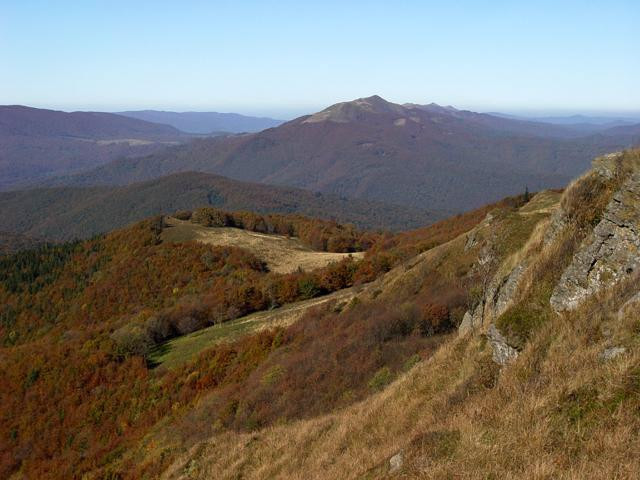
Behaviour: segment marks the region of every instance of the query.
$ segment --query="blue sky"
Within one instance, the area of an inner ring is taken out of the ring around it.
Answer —
[[[475,110],[542,113],[597,112],[640,113],[640,0],[524,1],[329,1],[183,1],[1,0],[0,5],[0,104],[25,104],[48,108],[116,111],[126,109],[216,110],[289,117],[340,101],[376,94],[395,102],[442,103]]]

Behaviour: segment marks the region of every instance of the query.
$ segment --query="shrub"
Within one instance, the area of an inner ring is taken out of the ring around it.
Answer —
[[[179,211],[174,214],[174,217],[180,220],[187,221],[191,219],[192,217],[192,211],[188,210],[182,210],[184,211]]]
[[[140,325],[135,325],[127,324],[112,333],[111,338],[115,343],[116,347],[116,353],[120,356],[124,357],[131,356],[139,356],[146,358],[154,344],[153,340],[146,329]]]
[[[381,390],[391,382],[393,378],[393,374],[389,368],[385,366],[379,369],[374,375],[368,383],[369,387],[374,390]]]

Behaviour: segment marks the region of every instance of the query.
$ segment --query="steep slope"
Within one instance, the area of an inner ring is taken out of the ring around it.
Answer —
[[[640,197],[640,152],[631,152],[599,159],[592,170],[567,188],[560,199],[536,197],[516,213],[522,218],[542,215],[534,227],[522,233],[525,241],[507,253],[499,246],[499,218],[491,213],[482,224],[455,240],[464,249],[478,249],[473,268],[486,272],[468,312],[479,322],[463,325],[459,335],[446,341],[433,356],[419,363],[381,393],[361,402],[330,414],[248,432],[219,431],[197,443],[164,473],[163,478],[382,478],[637,478],[640,470],[638,431],[640,424],[640,356],[638,332],[640,305],[637,260],[640,256]],[[575,283],[593,287],[577,304],[567,286]],[[443,249],[444,245],[422,255],[423,260]],[[584,270],[580,266],[590,259],[595,268]]]
[[[213,206],[230,210],[248,210],[263,213],[294,213],[355,224],[361,228],[398,230],[430,224],[444,216],[440,213],[304,191],[297,189],[241,182],[206,173],[187,172],[172,175],[154,180],[121,187],[92,187],[82,188],[64,187],[0,192],[0,229],[58,240],[88,237],[97,233],[106,232],[153,215],[172,213],[204,206]]]
[[[260,133],[197,141],[190,145],[143,158],[119,160],[87,174],[64,180],[67,184],[92,185],[140,181],[187,169],[215,173],[238,179],[289,186],[422,208],[461,210],[473,208],[524,190],[526,186],[533,190],[563,186],[573,177],[587,169],[591,158],[598,154],[628,146],[630,139],[628,135],[602,135],[577,138],[557,138],[567,136],[565,127],[531,123],[448,109],[397,105],[375,96],[334,105],[316,114],[300,118]]]
[[[113,114],[94,112],[74,112],[70,113],[19,106],[0,106],[0,190],[55,175],[65,175],[88,169],[120,157],[148,154],[159,150],[169,144],[185,140],[185,136],[175,128]]]
[[[178,112],[147,110],[141,111],[132,111],[118,112],[121,115],[151,122],[170,125],[184,132],[202,134],[209,134],[213,132],[229,132],[234,133],[255,132],[281,125],[282,121],[270,118],[246,116],[234,113],[202,112]]]

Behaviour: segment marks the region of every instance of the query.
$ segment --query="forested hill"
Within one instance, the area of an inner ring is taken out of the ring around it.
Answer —
[[[187,141],[189,137],[171,126],[158,124],[114,114],[98,112],[67,112],[34,108],[18,105],[0,106],[0,191],[43,180],[48,177],[77,173],[119,158],[152,153],[171,145]]]
[[[361,228],[372,229],[401,230],[427,225],[444,217],[444,213],[385,204],[378,202],[354,199],[290,188],[243,182],[205,173],[186,172],[122,187],[93,187],[81,188],[67,187],[25,190],[0,193],[0,215],[4,230],[58,240],[89,237],[94,234],[106,232],[156,214],[171,214],[180,210],[209,206],[233,210],[246,210],[264,213],[293,213],[354,224]]]

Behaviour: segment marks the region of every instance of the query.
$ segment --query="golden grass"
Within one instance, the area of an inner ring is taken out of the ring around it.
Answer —
[[[590,299],[580,309],[560,317],[549,310],[545,283],[556,279],[604,205],[612,192],[610,185],[599,186],[591,173],[569,186],[563,197],[563,205],[575,219],[547,246],[543,240],[548,221],[539,222],[520,250],[511,254],[502,268],[506,270],[526,257],[530,266],[520,285],[518,300],[529,305],[544,302],[548,319],[531,330],[516,363],[498,370],[490,361],[491,349],[483,336],[451,337],[433,356],[415,366],[383,391],[357,404],[331,414],[247,433],[223,431],[182,454],[165,473],[163,478],[261,479],[265,478],[310,479],[392,478],[459,479],[634,479],[640,477],[640,301],[617,313],[626,300],[638,290],[638,277]],[[459,252],[463,242],[460,238],[426,253],[404,266],[415,275],[421,258],[437,262],[451,252]],[[602,352],[611,346],[625,346],[627,352],[613,360],[603,361]],[[390,473],[389,459],[401,451],[404,463],[398,472]],[[557,198],[545,198],[544,214],[552,213]],[[388,286],[406,285],[406,279],[397,272]],[[520,214],[530,215],[537,210],[531,207]]]
[[[490,350],[481,337],[457,339],[453,338],[430,359],[419,364],[384,391],[361,403],[334,414],[250,433],[223,432],[189,451],[166,472],[165,478],[289,478],[294,479],[347,478],[387,478],[389,457],[402,450],[405,460],[400,478],[567,478],[637,478],[640,473],[640,440],[637,434],[640,424],[640,358],[636,328],[640,308],[636,307],[621,320],[611,321],[617,303],[595,312],[593,303],[570,316],[544,325],[531,339],[516,364],[503,369],[493,387],[477,375],[480,366],[485,365]],[[610,338],[593,338],[593,321],[613,327],[618,341],[625,341],[630,352],[606,363],[599,356],[609,344]],[[597,299],[596,305],[614,301]]]
[[[364,257],[364,252],[344,253],[320,252],[312,250],[301,243],[298,239],[279,235],[264,234],[236,228],[226,227],[209,227],[169,217],[166,220],[167,225],[162,234],[162,240],[169,242],[176,242],[195,241],[218,246],[233,246],[248,249],[267,264],[269,270],[278,273],[290,273],[299,270],[311,270],[326,266],[330,263],[339,261],[350,256],[356,259]]]

